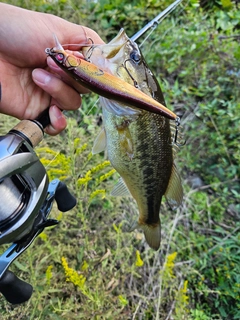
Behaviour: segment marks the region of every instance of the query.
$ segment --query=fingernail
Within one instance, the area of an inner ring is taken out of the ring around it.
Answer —
[[[52,108],[53,115],[56,119],[60,120],[59,119],[63,118],[63,115],[61,111],[57,106],[54,105],[50,108]]]
[[[51,80],[51,76],[49,74],[44,71],[39,69],[35,69],[34,71],[33,69],[32,77],[33,75],[34,80],[40,83],[45,84],[47,85]]]

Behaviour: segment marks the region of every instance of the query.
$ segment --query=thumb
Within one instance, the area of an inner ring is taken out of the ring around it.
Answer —
[[[58,134],[66,128],[67,124],[66,120],[63,114],[59,108],[55,105],[52,105],[49,109],[49,115],[51,124],[46,127],[45,132],[50,135],[54,135],[53,136]]]

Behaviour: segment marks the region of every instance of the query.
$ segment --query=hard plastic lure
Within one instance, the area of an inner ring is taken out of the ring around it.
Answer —
[[[104,97],[121,103],[125,105],[141,109],[164,116],[172,120],[178,120],[177,115],[156,100],[141,91],[137,88],[121,79],[103,70],[91,63],[66,52],[55,36],[56,46],[52,48],[48,48],[44,51],[56,62],[56,64],[73,78],[87,88]]]

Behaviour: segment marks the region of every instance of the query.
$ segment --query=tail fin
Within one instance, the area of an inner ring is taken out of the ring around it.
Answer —
[[[159,249],[161,240],[161,232],[160,221],[157,225],[153,226],[145,224],[146,225],[141,225],[141,229],[143,230],[145,237],[146,240],[148,244],[152,249],[157,250]]]

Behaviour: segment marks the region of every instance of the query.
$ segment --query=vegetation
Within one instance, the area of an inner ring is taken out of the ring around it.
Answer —
[[[1,319],[57,319],[150,319],[232,320],[240,318],[240,195],[239,177],[240,63],[240,12],[237,1],[224,0],[206,1],[184,0],[182,5],[159,25],[141,47],[147,62],[158,78],[164,92],[168,106],[182,116],[182,130],[186,144],[177,155],[184,186],[184,204],[174,213],[163,203],[161,208],[162,242],[160,251],[155,253],[146,244],[141,231],[126,232],[128,225],[137,218],[138,213],[134,201],[128,198],[120,199],[113,198],[108,194],[118,177],[103,154],[91,156],[91,149],[101,118],[101,111],[96,105],[97,96],[93,95],[84,98],[83,108],[78,112],[68,114],[68,129],[57,137],[46,137],[36,150],[47,169],[50,178],[63,179],[78,199],[77,207],[63,215],[54,207],[51,216],[60,220],[60,226],[47,229],[36,239],[31,247],[11,266],[11,270],[34,286],[33,297],[24,305],[12,307],[2,298],[0,302]],[[110,40],[123,26],[130,36],[173,1],[145,1],[107,0],[91,1],[59,0],[53,1],[33,0],[17,0],[7,2],[31,9],[57,14],[71,21],[87,25],[97,30],[106,41]],[[14,120],[1,115],[0,130],[3,135],[12,127]]]

